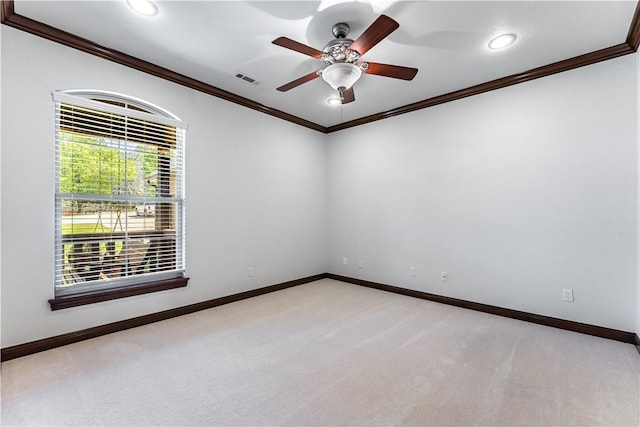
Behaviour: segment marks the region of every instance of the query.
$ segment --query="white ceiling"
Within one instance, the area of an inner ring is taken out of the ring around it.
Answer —
[[[360,1],[157,1],[161,13],[151,18],[132,13],[125,0],[101,1],[33,1],[15,0],[15,13],[25,16],[233,93],[264,105],[324,126],[329,126],[388,110],[625,42],[637,1],[396,1],[392,0]],[[411,82],[373,75],[364,75],[354,86],[356,101],[342,106],[330,106],[325,101],[335,93],[322,79],[316,79],[284,93],[275,88],[324,66],[320,61],[270,43],[278,37],[285,36],[320,50],[332,39],[331,28],[336,22],[347,22],[351,27],[350,38],[356,39],[382,12],[396,20],[401,27],[362,56],[364,60],[419,68],[417,76]],[[492,37],[505,31],[518,34],[517,43],[501,51],[491,51],[486,45]],[[259,84],[252,84],[235,77],[238,72],[258,80]]]

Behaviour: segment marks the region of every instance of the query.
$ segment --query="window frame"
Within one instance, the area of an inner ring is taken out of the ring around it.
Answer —
[[[174,247],[170,260],[175,263],[174,268],[165,271],[155,270],[136,275],[127,272],[117,277],[111,282],[106,279],[96,279],[97,284],[81,286],[74,289],[75,284],[64,288],[62,278],[65,259],[64,249],[62,200],[70,193],[60,192],[60,164],[56,157],[55,177],[54,254],[54,298],[49,300],[52,311],[60,309],[186,286],[189,279],[186,277],[185,240],[184,148],[188,125],[173,114],[162,108],[137,98],[109,91],[81,89],[51,92],[55,108],[55,134],[56,156],[58,156],[61,143],[61,111],[63,105],[85,108],[95,111],[113,114],[150,123],[156,123],[174,128],[176,135],[175,142],[180,164],[177,168],[168,170],[164,179],[168,182],[172,173],[179,173],[178,188],[174,197],[165,197],[161,194],[157,194],[153,201],[158,204],[175,203],[171,211],[172,225],[175,230]],[[131,238],[128,226],[122,238],[127,243]],[[127,196],[127,203],[135,202],[135,196]],[[159,162],[163,155],[157,154]],[[154,227],[154,232],[163,231]],[[163,176],[158,169],[158,177]],[[128,129],[128,123],[124,129]]]

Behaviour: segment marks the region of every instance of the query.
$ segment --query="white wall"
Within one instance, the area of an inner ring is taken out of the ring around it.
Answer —
[[[636,310],[636,330],[635,328],[636,335],[640,335],[640,214],[638,218],[639,224],[637,237],[638,251],[638,264],[636,273],[637,275]],[[636,114],[637,136],[637,141],[639,148],[640,146],[640,80],[636,78]],[[637,53],[633,55],[636,59],[636,64],[638,72],[640,72],[640,54]],[[639,156],[637,161],[640,166],[640,149],[639,150]],[[639,165],[638,178],[640,183],[640,167]],[[638,193],[639,207],[640,205],[640,190]]]
[[[90,327],[320,273],[326,272],[326,147],[324,135],[65,47],[2,25],[2,40],[2,252],[2,347]],[[54,132],[52,90],[72,88],[97,88],[131,95],[164,107],[189,123],[186,153],[187,181],[187,273],[191,279],[187,288],[162,292],[52,312],[46,300],[53,297],[53,250]],[[247,277],[248,266],[255,267],[255,277]]]
[[[329,272],[472,301],[629,331],[640,330],[636,315],[638,304],[637,290],[638,158],[637,58],[629,56],[332,134],[328,152]],[[562,288],[574,289],[575,303],[562,302]],[[440,282],[440,271],[448,271],[448,283]],[[411,266],[416,267],[417,277],[409,277]],[[363,260],[363,269],[357,268],[357,259]],[[348,257],[349,265],[342,265],[342,257]]]
[[[640,284],[638,280],[638,122],[637,93],[637,54],[333,134],[323,135],[0,25],[2,39],[1,172],[2,205],[1,288],[2,347],[142,315],[326,271],[469,300],[625,330],[640,332]],[[53,89],[98,88],[132,95],[165,107],[190,123],[187,147],[187,270],[191,280],[185,288],[52,312],[46,301],[53,296]],[[574,288],[575,303],[561,302],[561,288]],[[449,272],[449,283],[439,282],[439,271]],[[255,267],[255,278],[245,276],[248,266]],[[409,277],[410,266],[417,267],[417,277]],[[342,256],[350,258],[347,266],[342,265]]]

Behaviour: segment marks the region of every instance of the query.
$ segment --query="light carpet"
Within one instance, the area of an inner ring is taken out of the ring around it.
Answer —
[[[28,356],[2,364],[2,425],[124,425],[128,426],[193,425],[427,425],[638,426],[640,422],[640,356],[632,345],[486,314],[325,279],[320,281]]]

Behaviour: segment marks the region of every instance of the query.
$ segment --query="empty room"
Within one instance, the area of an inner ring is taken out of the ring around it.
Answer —
[[[8,0],[0,2],[1,138],[0,273],[1,425],[146,426],[265,425],[640,426],[640,150],[640,7],[638,1],[175,1],[153,0],[59,1]]]

